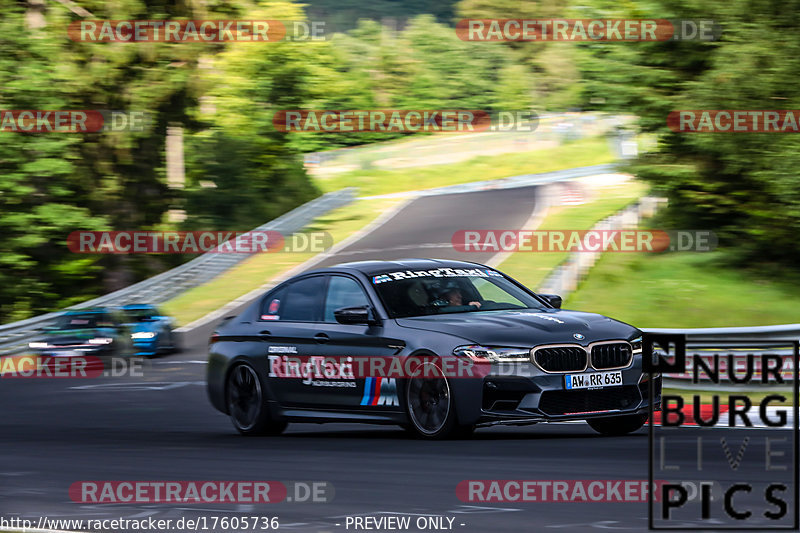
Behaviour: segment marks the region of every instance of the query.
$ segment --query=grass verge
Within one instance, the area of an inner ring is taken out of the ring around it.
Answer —
[[[178,326],[182,326],[202,317],[235,299],[255,289],[315,256],[315,252],[295,253],[278,253],[256,254],[209,282],[185,292],[161,306],[164,312],[176,319]],[[402,201],[402,199],[390,199],[361,200],[333,211],[315,221],[303,231],[325,231],[332,235],[334,244],[340,242],[371,222],[384,212]]]
[[[532,173],[539,173],[614,162],[616,157],[611,153],[608,140],[604,137],[593,137],[567,143],[554,148],[502,154],[497,156],[481,156],[457,163],[418,167],[403,168],[395,170],[360,170],[343,173],[335,176],[315,180],[318,186],[325,192],[334,191],[349,186],[359,187],[359,195],[366,196],[387,194],[459,184],[491,179],[497,179]]]
[[[658,328],[678,328],[754,326],[800,322],[800,286],[736,270],[725,265],[723,251],[706,253],[671,253],[655,254],[609,253],[604,254],[579,287],[565,302],[565,307],[601,313],[641,327]]]

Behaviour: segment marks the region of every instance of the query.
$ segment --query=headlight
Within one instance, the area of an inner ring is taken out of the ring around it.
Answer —
[[[113,342],[113,338],[104,338],[100,337],[102,338],[97,338],[89,339],[88,342],[89,344],[98,345],[104,345],[109,344]]]
[[[44,342],[30,342],[28,346],[32,349],[43,349],[48,347],[48,343]]]
[[[487,359],[494,362],[530,362],[530,350],[523,348],[497,347],[491,347],[476,345],[470,345],[468,346],[461,346],[454,349],[454,355],[465,356],[474,359]]]
[[[641,336],[637,338],[629,341],[632,346],[632,350],[633,354],[638,354],[642,353],[642,338]]]
[[[133,340],[134,339],[151,339],[155,337],[157,335],[153,332],[136,332],[131,335]]]

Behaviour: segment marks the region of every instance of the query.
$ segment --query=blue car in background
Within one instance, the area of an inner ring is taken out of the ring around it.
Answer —
[[[131,337],[136,355],[145,356],[152,356],[164,353],[174,353],[179,350],[173,330],[174,318],[162,314],[153,304],[130,304],[122,307],[123,312],[129,317],[128,326],[131,332]]]

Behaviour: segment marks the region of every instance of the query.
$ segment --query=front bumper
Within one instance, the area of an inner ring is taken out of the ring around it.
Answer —
[[[157,336],[156,338],[144,340],[133,340],[133,346],[134,354],[137,356],[148,356],[157,355],[159,351],[159,344]]]
[[[524,365],[511,375],[502,365],[497,365],[490,374],[482,378],[480,412],[476,421],[477,425],[516,424],[578,420],[584,420],[589,418],[649,413],[650,407],[650,386],[653,385],[653,410],[660,409],[662,380],[660,376],[649,379],[649,375],[641,372],[641,358],[637,357],[628,368],[622,369],[622,384],[599,388],[570,390],[565,387],[565,373],[546,373],[532,365]],[[589,369],[581,373],[603,372]]]
[[[78,345],[50,346],[46,348],[42,348],[30,349],[30,352],[36,355],[52,357],[76,357],[95,356],[100,357],[116,355],[116,347],[112,345]]]

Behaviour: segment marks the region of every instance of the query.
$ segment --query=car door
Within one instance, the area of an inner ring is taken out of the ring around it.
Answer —
[[[319,330],[317,353],[323,356],[331,356],[339,358],[350,356],[361,358],[372,357],[388,358],[399,352],[404,344],[401,340],[386,337],[384,325],[340,324],[335,320],[334,311],[344,307],[374,306],[361,284],[356,278],[341,274],[331,274],[328,280],[322,319]],[[343,409],[375,411],[400,410],[395,378],[376,376],[358,376],[357,364],[354,368],[355,379],[335,380],[327,380],[326,387],[318,387],[319,393],[324,399],[325,403]]]
[[[313,356],[318,355],[316,336],[319,332],[326,281],[325,275],[314,275],[295,280],[268,296],[262,301],[260,314],[256,327],[267,361],[267,376],[270,390],[280,404],[291,407],[309,407],[319,403],[319,399],[315,394],[313,383],[303,374],[304,364]]]

